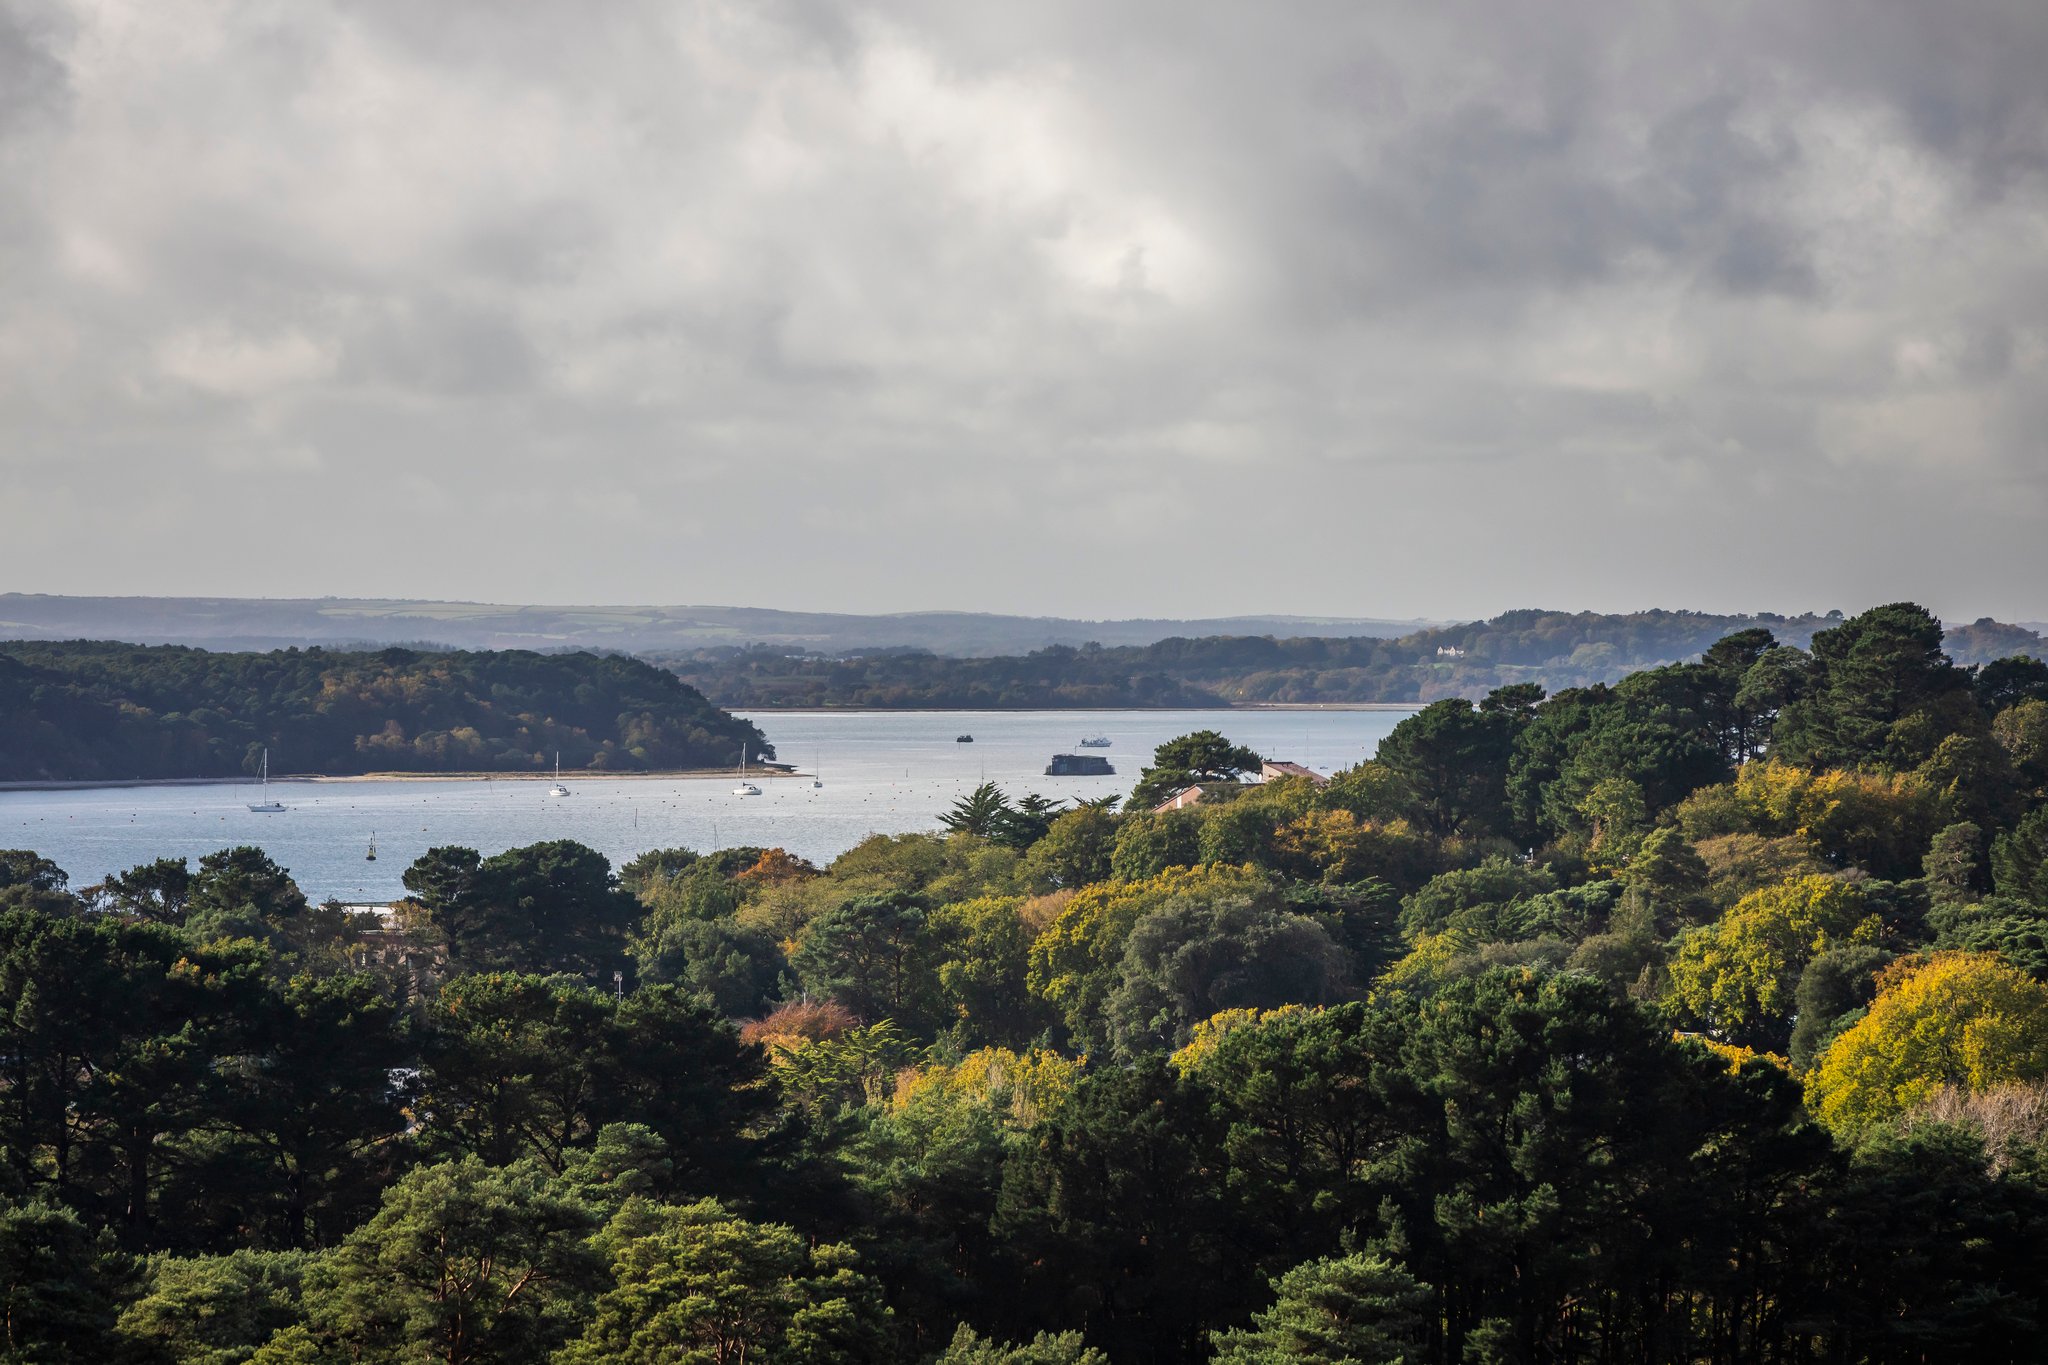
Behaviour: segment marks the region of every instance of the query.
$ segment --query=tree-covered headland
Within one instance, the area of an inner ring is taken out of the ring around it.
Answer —
[[[1799,1365],[2043,1359],[2048,1273],[2048,666],[2022,657],[1959,667],[1927,613],[1903,603],[1840,622],[1795,649],[1756,629],[1714,641],[1698,659],[1547,697],[1527,684],[1428,706],[1332,781],[1240,782],[1245,756],[1208,734],[1163,745],[1146,780],[1205,793],[1180,810],[1061,808],[1026,793],[976,792],[931,833],[871,838],[820,868],[775,849],[653,850],[619,870],[575,843],[424,855],[388,924],[311,905],[257,849],[147,865],[87,888],[33,853],[0,854],[0,1352],[17,1361],[1108,1362],[1682,1362]]]
[[[621,771],[725,766],[772,751],[756,728],[718,709],[671,673],[625,657],[524,652],[422,652],[393,648],[368,654],[294,649],[263,653],[220,653],[175,646],[144,647],[108,642],[0,642],[0,781],[223,777],[254,775],[268,746],[274,771],[347,775],[375,772],[542,771],[560,759],[567,768]]]

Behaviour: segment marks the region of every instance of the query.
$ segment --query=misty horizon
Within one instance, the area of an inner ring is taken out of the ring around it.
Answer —
[[[236,652],[315,647],[346,652],[388,648],[621,652],[673,666],[721,700],[747,693],[753,673],[692,672],[693,663],[728,657],[734,646],[782,657],[884,656],[904,652],[955,659],[1013,658],[1052,647],[1139,650],[1173,638],[1216,645],[1226,640],[1293,642],[1362,662],[1356,643],[1404,641],[1427,657],[1441,644],[1462,657],[1477,633],[1505,646],[1523,664],[1542,656],[1564,670],[1551,680],[1579,677],[1584,668],[1576,647],[1603,641],[1617,645],[1586,678],[1615,674],[1627,665],[1684,659],[1722,636],[1761,625],[1782,643],[1803,648],[1813,631],[1854,614],[1840,610],[1725,614],[1663,609],[1620,615],[1528,606],[1478,621],[1288,615],[1098,619],[947,611],[855,615],[707,605],[484,603],[327,597],[298,599],[39,596],[0,592],[0,641],[102,640]],[[1959,662],[1977,662],[2015,652],[2043,653],[2041,621],[1992,622],[1979,618],[1949,619],[1947,647]],[[1467,676],[1460,685],[1476,689],[1486,680]]]

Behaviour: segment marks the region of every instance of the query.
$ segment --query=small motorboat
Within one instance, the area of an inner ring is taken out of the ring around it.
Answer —
[[[970,734],[962,734],[956,736],[956,743],[970,743],[974,742],[974,736]]]

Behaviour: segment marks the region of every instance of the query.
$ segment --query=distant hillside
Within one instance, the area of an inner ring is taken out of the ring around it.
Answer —
[[[756,728],[721,711],[670,672],[627,658],[577,654],[288,651],[254,654],[96,642],[0,644],[0,781],[220,777],[254,774],[264,746],[271,748],[273,770],[343,775],[380,771],[544,771],[558,750],[566,768],[612,771],[722,766],[736,762],[741,749],[773,755]]]
[[[555,650],[581,648],[639,654],[758,644],[828,653],[908,647],[950,656],[1015,655],[1055,644],[1140,645],[1179,635],[1242,635],[1397,636],[1434,622],[1303,616],[1227,617],[1193,621],[1150,619],[1095,621],[955,612],[933,612],[870,616],[714,606],[616,606],[552,607],[404,600],[66,597],[0,593],[0,638],[121,640],[141,644],[184,644],[216,649],[349,648],[421,644],[446,648]]]
[[[745,709],[802,706],[996,708],[1085,707],[1188,707],[1296,703],[1424,702],[1451,696],[1480,697],[1497,686],[1533,681],[1550,691],[1618,680],[1631,671],[1696,657],[1722,636],[1748,628],[1767,628],[1780,643],[1805,648],[1815,631],[1840,623],[1841,614],[1731,616],[1669,610],[1615,615],[1525,610],[1479,622],[1420,631],[1393,640],[1229,636],[1169,639],[1145,647],[1044,649],[1018,657],[955,659],[902,651],[833,658],[763,648],[707,650],[685,657],[657,658],[722,705]],[[1957,663],[1972,664],[2020,653],[2044,656],[2042,636],[2026,629],[1984,620],[1949,630],[1946,648]]]

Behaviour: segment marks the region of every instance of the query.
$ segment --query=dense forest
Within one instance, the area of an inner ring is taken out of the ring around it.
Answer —
[[[1531,682],[1552,691],[1617,681],[1629,672],[1696,657],[1718,639],[1741,630],[1768,629],[1780,643],[1803,647],[1814,632],[1839,624],[1842,614],[1740,617],[1666,611],[1618,615],[1532,611],[1388,638],[1178,637],[1139,647],[1055,646],[1018,657],[950,658],[910,649],[833,656],[766,647],[704,649],[685,655],[649,654],[721,704],[741,708],[816,706],[978,708],[1214,707],[1244,704],[1422,702],[1458,696],[1476,700],[1497,687]],[[2048,657],[2042,638],[2030,629],[1985,620],[1950,632],[1950,655],[1965,665],[2020,654]]]
[[[611,771],[721,766],[736,763],[742,750],[773,756],[756,727],[727,715],[669,672],[627,658],[515,651],[424,653],[394,648],[372,653],[338,653],[317,649],[235,654],[102,642],[0,642],[0,781],[223,777],[254,775],[268,746],[274,771],[347,775],[371,772],[538,771],[551,767],[558,752],[565,767]]]
[[[32,853],[0,854],[0,1284],[7,1360],[47,1362],[748,1362],[1104,1365],[1108,1362],[1843,1365],[2042,1360],[2048,1300],[2048,665],[2024,656],[1958,666],[1929,614],[1901,603],[1826,626],[1802,648],[1745,628],[1682,663],[1548,696],[1528,683],[1435,703],[1402,722],[1372,759],[1327,780],[1242,781],[1256,758],[1210,732],[1164,744],[1124,811],[983,788],[926,834],[872,837],[820,868],[774,848],[650,851],[619,870],[575,843],[423,855],[388,923],[311,905],[258,849],[153,863],[84,888]],[[1194,786],[1201,799],[1164,812],[1146,802]]]

